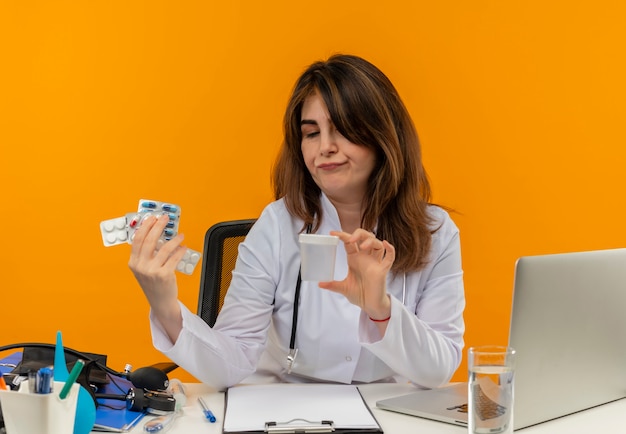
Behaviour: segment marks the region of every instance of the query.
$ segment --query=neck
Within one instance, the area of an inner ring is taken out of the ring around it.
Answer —
[[[345,202],[328,197],[329,199],[334,206],[337,212],[341,225],[341,229],[345,232],[352,233],[361,226],[361,201],[353,202],[354,201]]]

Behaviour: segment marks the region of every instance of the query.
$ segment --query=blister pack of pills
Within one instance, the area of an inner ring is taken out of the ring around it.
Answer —
[[[126,217],[120,217],[103,221],[101,221],[100,226],[103,242],[106,247],[122,244],[129,242],[128,233],[128,225]]]
[[[181,212],[180,206],[170,203],[152,200],[140,199],[137,211],[128,213],[124,216],[102,221],[100,224],[101,233],[104,246],[107,247],[126,243],[131,244],[136,230],[140,227],[143,220],[150,216],[154,215],[158,218],[167,218],[168,222],[157,244],[157,250],[166,242],[170,240],[178,234],[178,230]],[[182,273],[191,275],[201,258],[201,253],[188,248],[183,258],[177,265],[177,270]]]
[[[141,226],[141,224],[147,217],[152,216],[168,218],[168,222],[161,236],[159,247],[164,242],[168,241],[177,235],[179,224],[181,211],[179,206],[174,204],[157,201],[141,199],[139,202],[138,211],[134,216],[128,215],[126,217],[128,221],[129,233],[129,243],[132,243],[135,231]]]

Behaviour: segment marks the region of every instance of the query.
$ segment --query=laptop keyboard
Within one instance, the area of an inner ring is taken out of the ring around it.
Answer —
[[[498,404],[485,395],[480,387],[475,388],[475,401],[477,406],[476,410],[477,414],[481,420],[489,420],[501,416],[506,413],[506,408]],[[456,410],[460,413],[468,413],[468,403],[456,406],[447,408],[447,410]]]

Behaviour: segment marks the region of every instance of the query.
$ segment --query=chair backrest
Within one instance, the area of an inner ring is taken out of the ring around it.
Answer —
[[[238,246],[243,240],[256,220],[252,219],[220,222],[210,227],[205,234],[203,261],[197,314],[212,327],[215,323],[231,281],[232,274],[238,254]]]

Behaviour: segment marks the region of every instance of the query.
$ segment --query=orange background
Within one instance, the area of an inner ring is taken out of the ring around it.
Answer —
[[[2,323],[0,344],[28,341],[53,342],[56,330],[62,330],[66,346],[109,355],[109,366],[121,370],[126,362],[138,367],[166,359],[151,347],[145,299],[127,267],[129,245],[104,248],[98,223],[134,210],[140,198],[168,201],[182,206],[181,227],[189,247],[201,251],[205,229],[221,220],[255,217],[272,198],[269,173],[281,139],[281,119],[292,84],[307,64],[336,52],[357,53],[379,66],[393,80],[412,114],[421,137],[425,161],[434,189],[434,200],[456,210],[453,216],[461,230],[467,300],[466,345],[507,342],[514,262],[520,255],[624,247],[626,135],[624,115],[626,64],[624,53],[626,5],[621,1],[572,2],[518,1],[433,2],[421,1],[209,2],[197,1],[50,1],[4,2],[0,5],[0,181],[3,204],[3,244],[0,250]],[[195,311],[201,270],[191,276],[179,275],[180,299]],[[179,370],[172,374],[189,382],[190,375]],[[454,379],[466,379],[464,362]]]

